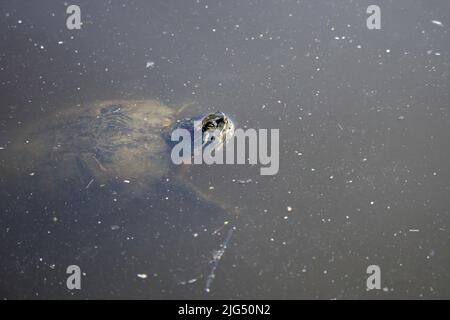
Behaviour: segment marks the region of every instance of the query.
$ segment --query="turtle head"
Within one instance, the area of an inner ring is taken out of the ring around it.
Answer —
[[[217,111],[217,112],[209,114],[202,119],[201,129],[202,131],[202,145],[203,147],[212,143],[217,144],[215,148],[220,148],[230,140],[233,136],[235,127],[233,122],[224,112]]]
[[[169,145],[173,145],[173,140],[171,140],[171,133],[173,130],[180,129],[187,130],[191,135],[191,147],[196,150],[205,148],[206,146],[210,146],[217,150],[219,150],[234,137],[235,126],[231,118],[224,113],[219,111],[200,117],[192,118],[186,118],[178,121],[172,130],[167,130],[167,139]]]

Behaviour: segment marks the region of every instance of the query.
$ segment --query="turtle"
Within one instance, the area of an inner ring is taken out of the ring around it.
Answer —
[[[176,176],[173,172],[178,171],[170,161],[170,152],[173,142],[170,138],[170,132],[177,128],[187,129],[191,132],[201,131],[203,140],[199,147],[203,147],[212,141],[220,146],[225,143],[233,136],[234,124],[230,117],[219,111],[193,117],[183,117],[183,112],[193,105],[189,102],[176,110],[155,99],[144,100],[104,100],[68,108],[37,120],[22,131],[22,137],[18,139],[8,148],[14,157],[12,171],[23,176],[31,175],[38,180],[41,189],[57,193],[59,189],[67,186],[88,189],[95,185],[106,189],[110,187],[119,192],[127,192],[130,197],[141,197],[152,190],[153,186],[167,176]],[[177,179],[197,194],[199,199],[210,202],[215,201],[197,186],[183,179],[178,174]],[[231,207],[217,202],[215,203],[223,208]],[[201,124],[197,127],[193,127],[196,120]]]

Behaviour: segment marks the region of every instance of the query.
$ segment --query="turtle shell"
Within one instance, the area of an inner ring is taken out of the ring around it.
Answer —
[[[174,113],[172,109],[156,100],[112,100],[98,102],[90,105],[73,107],[63,111],[41,119],[24,130],[23,139],[19,139],[12,145],[10,154],[14,155],[14,171],[19,174],[36,176],[50,184],[57,182],[78,182],[87,184],[92,181],[96,181],[101,184],[106,184],[116,180],[125,181],[134,181],[148,184],[159,179],[170,170],[170,162],[168,158],[168,147],[161,133],[163,129],[171,124]]]

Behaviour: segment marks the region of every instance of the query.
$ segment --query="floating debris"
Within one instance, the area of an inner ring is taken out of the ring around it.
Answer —
[[[287,206],[286,209],[288,212],[292,212],[293,208],[291,206]]]
[[[120,229],[120,226],[116,225],[112,225],[111,228],[112,231],[115,231]]]
[[[194,278],[187,281],[182,281],[177,284],[183,285],[196,283],[195,282],[199,279],[196,278]]]
[[[150,61],[146,63],[146,68],[149,69],[153,69],[155,66],[155,62],[151,61]]]
[[[123,182],[127,184],[130,184],[132,182],[129,180],[124,180]]]
[[[221,231],[225,226],[229,224],[229,221],[224,221],[224,224],[213,232],[212,235],[214,235]]]
[[[435,20],[430,21],[434,24],[442,27],[443,25],[443,23],[441,21]]]
[[[35,174],[36,173],[33,172],[29,173],[29,176],[34,176]]]
[[[138,277],[142,279],[146,279],[148,277],[147,274],[137,274],[137,278]]]
[[[217,268],[219,265],[221,259],[226,250],[231,239],[235,228],[231,228],[228,232],[228,234],[220,249],[216,251],[213,252],[213,258],[210,262],[212,266],[211,271],[207,279],[205,290],[208,294],[210,292],[212,283],[214,281],[215,277],[215,272]]]
[[[237,180],[233,179],[232,181],[238,184],[248,184],[252,182],[252,179],[248,179],[244,180],[243,179],[241,180]]]
[[[405,116],[401,115],[403,116],[400,116],[396,119],[400,121],[405,120]]]
[[[418,229],[409,229],[409,232],[420,232],[420,230]]]
[[[89,183],[86,185],[85,189],[88,189],[90,186],[94,181],[94,179],[91,179]]]

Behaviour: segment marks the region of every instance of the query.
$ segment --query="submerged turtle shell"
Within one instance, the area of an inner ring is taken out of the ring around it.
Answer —
[[[101,184],[109,183],[117,180],[121,182],[134,180],[133,183],[147,184],[159,179],[169,171],[170,163],[168,147],[161,133],[163,129],[171,124],[174,110],[155,100],[124,101],[118,100],[100,102],[87,106],[75,107],[42,119],[26,130],[23,141],[19,141],[13,146],[12,154],[16,155],[15,168],[19,173],[39,176],[48,183],[54,184],[55,180],[67,182],[71,181],[89,184],[93,180]],[[29,139],[29,143],[24,142]]]

